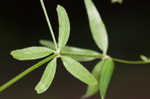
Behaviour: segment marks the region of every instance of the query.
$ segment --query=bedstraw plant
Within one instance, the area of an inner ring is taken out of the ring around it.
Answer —
[[[21,61],[32,60],[40,59],[46,57],[46,58],[37,63],[18,75],[0,87],[0,92],[1,92],[22,78],[34,70],[42,66],[44,65],[42,64],[48,63],[41,78],[39,82],[35,87],[36,93],[40,94],[46,91],[50,86],[54,78],[56,72],[57,64],[57,60],[59,57],[62,61],[66,70],[73,76],[86,84],[87,84],[87,89],[86,93],[82,97],[82,98],[86,98],[91,96],[95,94],[99,91],[100,91],[101,99],[104,99],[110,81],[114,70],[114,63],[116,62],[130,64],[143,64],[150,63],[150,59],[142,55],[141,56],[141,60],[136,61],[132,61],[115,58],[112,57],[107,54],[109,43],[107,31],[98,11],[95,6],[92,0],[84,0],[85,6],[87,13],[89,22],[89,26],[91,31],[92,36],[96,44],[101,51],[102,52],[98,52],[93,50],[75,47],[70,46],[66,46],[67,43],[69,38],[70,32],[70,24],[68,16],[65,9],[60,5],[57,6],[58,19],[59,25],[59,30],[58,43],[56,40],[50,21],[44,4],[43,0],[40,0],[43,11],[48,24],[49,29],[53,40],[53,42],[48,40],[40,40],[40,42],[39,43],[43,46],[34,46],[22,49],[14,50],[10,53],[12,56],[14,58]],[[91,74],[82,64],[79,63],[82,61],[91,61],[96,59],[99,60],[99,61],[93,69]],[[121,0],[116,0],[119,1],[123,1]]]

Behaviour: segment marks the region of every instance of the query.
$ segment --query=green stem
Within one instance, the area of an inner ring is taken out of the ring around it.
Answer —
[[[138,60],[133,61],[131,60],[125,60],[116,58],[112,58],[113,60],[120,63],[131,64],[146,64],[150,63],[150,61],[146,61]]]
[[[150,63],[150,61],[134,60],[136,61],[129,60],[125,60],[111,57],[114,61],[121,63],[130,64],[145,64]],[[82,56],[96,58],[100,58],[100,59],[104,57],[102,54],[98,55],[94,55],[80,54],[75,54],[65,53],[61,53],[61,55],[68,56],[80,56],[78,57]]]
[[[40,0],[41,4],[45,17],[48,24],[49,29],[51,33],[53,41],[55,45],[56,51],[57,49],[57,44],[53,30],[48,16],[45,5],[44,6],[44,1],[42,0]]]
[[[26,70],[15,77],[13,78],[9,81],[0,87],[0,92],[1,92],[7,88],[12,85],[25,76],[34,70],[38,68],[44,64],[57,56],[55,53],[54,55],[50,56],[43,60],[34,65]]]

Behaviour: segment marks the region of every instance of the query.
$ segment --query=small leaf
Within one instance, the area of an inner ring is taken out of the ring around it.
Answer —
[[[68,16],[66,11],[62,6],[58,5],[57,9],[59,24],[59,35],[58,42],[58,46],[60,50],[65,46],[69,38],[70,32],[70,24]]]
[[[146,56],[142,55],[140,57],[143,61],[148,62],[149,60]]]
[[[47,66],[43,74],[41,79],[37,85],[36,84],[35,90],[36,90],[38,94],[44,93],[50,86],[54,78],[56,71],[56,58],[52,60]]]
[[[71,57],[76,60],[79,61],[91,61],[95,59],[97,58],[92,57],[88,57],[92,55],[98,56],[101,55],[101,54],[95,51],[87,49],[74,47],[72,46],[66,46],[62,49],[61,53],[64,54],[71,54],[73,55],[69,57]],[[48,47],[52,49],[55,49],[54,43],[50,41],[46,40],[40,40],[40,44]],[[79,55],[77,56],[73,56],[74,55]]]
[[[13,57],[14,58],[18,60],[32,60],[39,59],[45,57],[49,55],[54,51],[48,48],[42,47],[29,47],[27,48],[17,50],[13,50],[11,53],[11,54]]]
[[[112,76],[112,74],[114,70],[114,63],[112,59],[110,58],[108,59],[106,59],[103,67],[100,75],[100,82],[99,89],[100,87],[100,92],[102,99],[104,99],[108,86]]]
[[[74,77],[85,83],[89,85],[96,85],[97,83],[97,81],[93,75],[85,68],[83,68],[85,67],[73,59],[69,57],[65,56],[63,56],[61,57],[64,65],[67,71],[71,73]]]
[[[39,42],[40,44],[53,50],[55,50],[55,45],[52,41],[46,40],[40,40]]]
[[[92,71],[93,76],[97,79],[98,82],[100,78],[100,75],[102,68],[104,64],[104,60],[101,61],[97,64],[96,65]],[[97,92],[98,92],[99,88],[99,81],[97,85],[92,85],[94,86],[90,85],[92,86],[88,86],[86,93],[83,97],[83,98],[87,98],[93,95]]]
[[[70,46],[67,46],[63,48],[62,53],[63,54],[67,53],[68,54],[73,55],[71,57],[76,60],[79,61],[90,61],[96,59],[96,57],[90,57],[91,55],[94,56],[95,55],[96,56],[100,56],[100,53],[97,52],[92,50],[81,48],[74,47]],[[78,56],[73,56],[76,55]]]
[[[118,3],[122,4],[123,2],[123,0],[111,0],[112,3]]]
[[[106,54],[107,53],[108,45],[108,41],[107,32],[104,24],[98,12],[98,11],[95,6],[93,2],[91,1],[93,0],[84,0],[86,8],[88,15],[89,21],[91,32],[95,42],[96,42],[97,45],[103,52],[104,53]]]

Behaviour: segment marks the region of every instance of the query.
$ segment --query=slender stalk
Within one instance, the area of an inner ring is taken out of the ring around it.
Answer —
[[[113,60],[120,63],[131,64],[146,64],[150,63],[150,61],[146,61],[138,60],[133,61],[131,60],[125,60],[116,58],[112,58]]]
[[[11,79],[11,80],[4,84],[5,85],[0,86],[0,92],[1,92],[7,88],[12,85],[25,76],[34,70],[38,68],[44,64],[57,56],[55,53],[54,55],[50,56],[43,60],[34,65],[26,70],[15,77]]]
[[[53,41],[55,45],[56,51],[57,49],[57,44],[53,30],[48,16],[46,8],[44,4],[44,1],[42,0],[40,0],[43,11],[48,25],[50,31],[52,36]]]
[[[134,60],[136,61],[132,60],[134,61],[130,60],[127,60],[110,57],[115,61],[120,63],[131,64],[145,64],[150,63],[150,61]],[[68,56],[77,56],[81,57],[79,56],[91,57],[99,59],[102,59],[104,56],[102,54],[98,55],[94,55],[80,54],[75,54],[65,53],[61,53],[61,55]]]

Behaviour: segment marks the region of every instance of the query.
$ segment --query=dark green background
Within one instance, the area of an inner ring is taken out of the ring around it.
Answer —
[[[32,61],[20,62],[15,60],[9,55],[10,51],[15,49],[39,45],[37,40],[44,39],[51,39],[51,36],[48,30],[47,24],[41,8],[39,0],[4,0],[0,2],[0,85],[4,84],[7,81],[19,73],[23,71],[37,62],[38,61]],[[109,54],[115,57],[134,60],[135,59],[139,59],[139,55],[143,54],[150,57],[150,8],[148,0],[125,0],[123,5],[116,4],[112,5],[109,0],[94,0],[97,7],[100,12],[108,31],[110,44],[109,47]],[[39,80],[45,67],[40,68],[30,74],[0,94],[0,99],[79,99],[84,93],[86,85],[74,78],[67,72],[63,68],[61,61],[58,61],[58,65],[57,72],[54,82],[47,92],[41,95],[37,95],[34,89],[35,86]],[[150,64],[144,65],[132,65],[116,63],[115,71],[107,93],[106,99],[150,99]],[[86,12],[84,6],[83,0],[45,0],[48,11],[56,36],[58,31],[58,26],[56,8],[57,4],[63,5],[66,9],[69,15],[71,23],[71,35],[68,44],[71,45],[85,48],[94,49],[99,51],[92,38],[89,30],[87,17]],[[91,62],[83,63],[90,71],[98,60]],[[95,96],[88,99],[100,99],[98,95]]]

